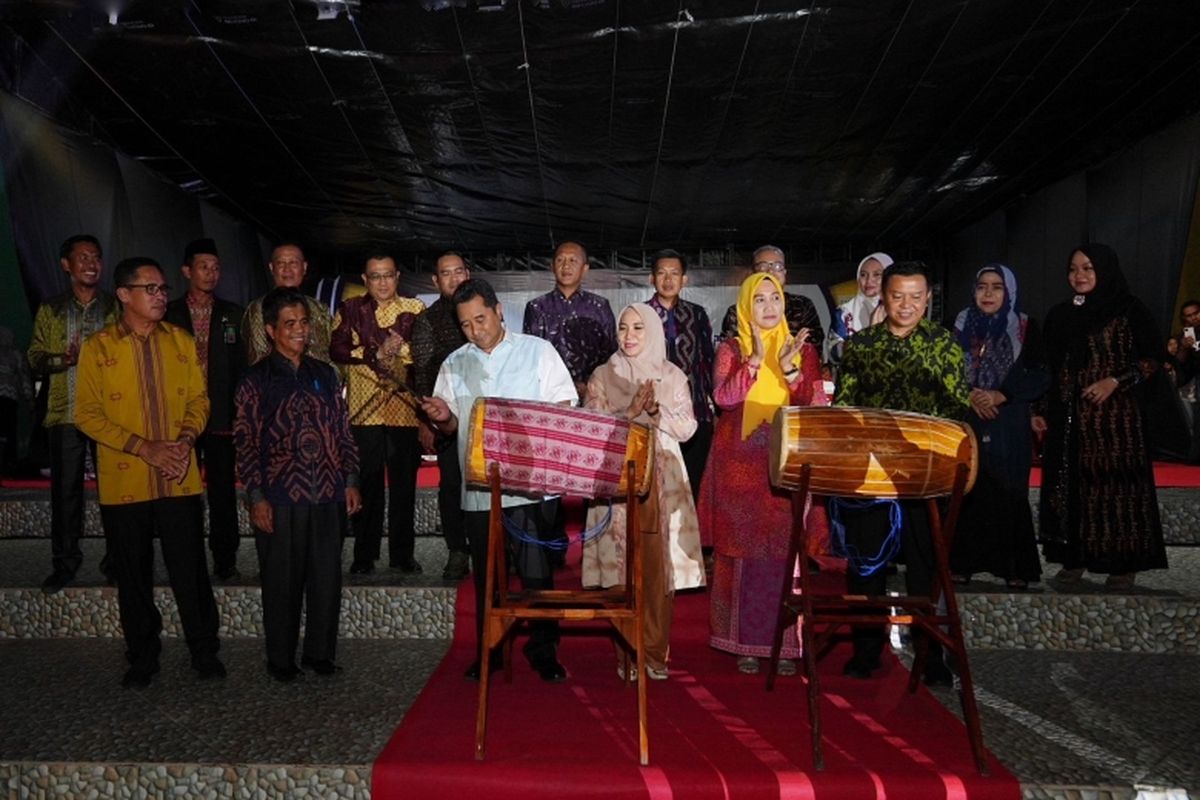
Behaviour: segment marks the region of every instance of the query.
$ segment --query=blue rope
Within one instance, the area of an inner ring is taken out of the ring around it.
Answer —
[[[828,505],[831,534],[831,547],[836,555],[846,558],[857,575],[865,577],[873,574],[887,565],[900,552],[903,515],[900,503],[893,499],[865,499],[859,500],[836,497],[832,497]],[[869,508],[881,504],[889,504],[890,531],[875,555],[863,556],[846,542],[845,527],[841,517],[844,510],[859,510]]]
[[[612,501],[609,499],[607,511],[604,516],[596,525],[581,532],[578,537],[573,538],[569,537],[547,541],[538,538],[510,520],[508,516],[502,514],[502,519],[505,530],[512,537],[519,542],[554,550],[565,551],[573,541],[585,543],[599,536],[607,530],[612,518]]]

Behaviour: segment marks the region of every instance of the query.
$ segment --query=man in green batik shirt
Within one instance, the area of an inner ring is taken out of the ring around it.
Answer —
[[[854,335],[846,345],[834,404],[908,411],[955,419],[965,419],[969,408],[969,392],[964,353],[951,332],[925,319],[930,293],[928,276],[922,263],[896,263],[886,269],[881,283],[886,320]],[[904,553],[907,591],[911,595],[928,597],[935,560],[925,501],[900,502],[902,513],[899,548]],[[891,529],[891,503],[887,502],[858,508],[842,502],[839,508],[848,549],[867,556],[880,552]],[[850,677],[866,679],[878,668],[885,639],[883,626],[859,626],[854,629],[854,654],[842,671]],[[852,564],[847,571],[848,593],[859,595],[885,595],[886,573],[881,562],[873,573],[862,575]],[[931,641],[923,679],[930,685],[952,686],[953,678],[943,659],[940,644]]]

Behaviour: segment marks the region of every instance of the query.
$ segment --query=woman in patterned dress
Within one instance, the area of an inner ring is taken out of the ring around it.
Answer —
[[[1046,429],[1040,520],[1040,532],[1047,561],[1063,564],[1055,579],[1062,584],[1078,584],[1085,571],[1108,574],[1107,588],[1120,590],[1133,586],[1137,571],[1167,567],[1167,562],[1144,421],[1133,387],[1153,374],[1167,358],[1157,327],[1145,306],[1131,294],[1114,250],[1102,244],[1084,244],[1072,251],[1067,276],[1075,297],[1050,309],[1045,326],[1047,360],[1053,382],[1047,394],[1045,419],[1035,418],[1035,426]]]
[[[642,504],[644,635],[647,673],[651,679],[666,680],[674,591],[704,585],[705,580],[697,520],[691,490],[680,447],[697,428],[687,376],[668,360],[662,322],[652,307],[639,303],[626,306],[618,317],[617,330],[618,351],[592,373],[587,386],[587,407],[618,414],[652,427],[655,432],[655,455],[651,495]],[[625,582],[625,504],[613,503],[611,523],[604,533],[584,544],[582,564],[583,585],[607,588]],[[589,512],[588,528],[597,524],[607,509],[594,506]],[[624,678],[624,658],[618,661],[618,673]]]
[[[787,405],[808,405],[821,400],[820,355],[808,340],[807,328],[790,337],[784,312],[782,287],[768,272],[749,276],[741,285],[737,305],[737,337],[723,341],[717,349],[714,370],[714,400],[723,411],[716,424],[713,444],[703,479],[699,507],[700,525],[714,543],[714,564],[710,616],[712,647],[738,655],[738,670],[751,675],[759,670],[758,658],[770,656],[780,592],[786,572],[794,567],[786,562],[792,519],[790,495],[771,489],[768,473],[768,430],[777,408]],[[778,674],[794,674],[799,648],[794,629],[785,637]]]

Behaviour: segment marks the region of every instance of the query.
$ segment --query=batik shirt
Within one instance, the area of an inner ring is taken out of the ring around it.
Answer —
[[[572,378],[577,383],[585,383],[595,368],[604,363],[616,352],[615,319],[609,303],[604,297],[579,289],[567,299],[556,286],[552,291],[529,302],[525,311],[523,332],[549,341],[565,363]]]
[[[967,379],[965,354],[951,332],[923,318],[907,337],[899,337],[892,334],[886,323],[870,327],[853,335],[846,344],[834,404],[915,412],[951,419],[965,419],[969,409],[969,384]]]
[[[103,505],[118,505],[166,498],[198,495],[203,489],[195,456],[191,458],[185,478],[180,482],[168,479],[139,456],[147,441],[195,441],[207,424],[210,408],[205,377],[199,363],[193,337],[180,327],[159,321],[147,336],[133,331],[120,320],[87,339],[80,350],[74,423],[81,433],[96,441],[99,501]]]
[[[330,343],[330,354],[334,361],[343,366],[347,375],[347,400],[352,426],[367,426],[414,427],[417,423],[414,398],[400,387],[411,380],[412,353],[411,348],[412,331],[417,318],[425,309],[424,303],[413,297],[397,295],[381,305],[369,295],[344,300],[335,318]],[[376,360],[378,349],[392,333],[402,337],[404,343],[395,359],[385,365]]]
[[[242,323],[242,334],[247,347],[247,365],[253,365],[275,351],[274,347],[265,330],[262,314],[262,298],[257,298],[247,306]],[[323,305],[315,299],[306,295],[305,302],[309,313],[310,335],[306,354],[321,361],[331,363],[329,349],[331,334],[331,317]]]
[[[347,408],[336,371],[328,364],[304,355],[298,367],[275,351],[248,370],[235,396],[236,418],[234,429],[238,479],[243,483],[251,503],[266,499],[273,505],[288,506],[342,502],[346,487],[359,487],[359,456],[349,428]]]
[[[35,318],[31,342],[28,352],[28,360],[33,374],[49,374],[49,387],[44,425],[73,424],[77,369],[75,365],[66,365],[64,357],[69,346],[74,344],[77,350],[88,336],[116,321],[117,303],[112,295],[98,290],[91,302],[86,305],[79,302],[72,291],[68,291],[48,300],[39,307]]]
[[[412,334],[412,349],[414,384],[421,396],[428,396],[432,393],[435,380],[440,366],[450,354],[467,342],[458,318],[455,305],[451,300],[441,297],[427,308],[416,320]]]
[[[712,329],[705,309],[697,304],[678,299],[672,308],[663,306],[656,295],[646,302],[656,311],[663,323],[668,359],[682,370],[689,380],[694,415],[698,423],[711,422],[713,418],[712,404],[714,351]]]
[[[824,336],[819,316],[815,306],[807,297],[785,292],[785,317],[788,323],[789,332],[794,336],[800,329],[807,328],[810,333],[807,341],[812,344],[820,351]],[[737,318],[736,304],[729,307],[722,323],[722,338],[737,338]]]

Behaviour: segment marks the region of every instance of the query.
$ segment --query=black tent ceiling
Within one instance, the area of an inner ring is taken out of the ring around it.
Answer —
[[[334,2],[219,0],[75,3],[29,0],[0,3],[2,86],[63,123],[96,136],[276,237],[297,237],[329,253],[381,246],[397,251],[546,252],[556,240],[579,237],[594,249],[743,245],[768,241],[800,246],[929,245],[1005,204],[1107,156],[1200,107],[1200,4],[1193,0],[1057,1],[832,0],[828,3],[592,0],[426,0]]]

